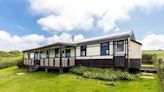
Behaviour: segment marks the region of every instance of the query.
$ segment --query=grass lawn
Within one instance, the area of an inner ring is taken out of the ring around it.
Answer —
[[[103,83],[108,82],[110,81],[103,81],[91,79],[87,79],[81,78],[83,79],[77,79],[78,75],[76,75],[69,73],[60,74],[60,75],[56,73],[50,73],[41,72],[27,73],[26,70],[22,69],[18,69],[17,67],[12,67],[8,68],[2,69],[0,71],[0,92],[160,92],[160,85],[158,76],[155,74],[151,75],[155,77],[155,79],[140,79],[140,78],[133,81],[113,81],[119,84],[116,86],[108,86]],[[17,73],[21,73],[19,72],[23,72],[25,73],[24,75],[14,76]],[[9,77],[9,76],[13,76],[14,77]]]
[[[142,53],[145,54],[156,54],[158,58],[162,58],[164,62],[164,50],[143,50]],[[161,79],[161,85],[163,89],[162,89],[164,92],[164,78],[163,74],[164,76],[163,72],[162,74],[159,74],[161,76],[162,75]],[[143,66],[143,65],[142,64],[142,66]]]

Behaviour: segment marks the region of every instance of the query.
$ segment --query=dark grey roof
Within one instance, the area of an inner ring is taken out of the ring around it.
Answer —
[[[137,42],[135,39],[135,37],[133,31],[128,31],[126,32],[122,32],[108,35],[97,37],[91,38],[76,42],[68,42],[70,43],[62,42],[58,42],[51,44],[47,45],[32,49],[26,50],[24,50],[24,52],[27,51],[39,49],[53,46],[57,45],[72,46],[76,46],[78,44],[86,43],[99,41],[103,40],[112,39],[114,40],[115,39],[121,38],[119,39],[124,38],[132,38],[130,39]]]
[[[75,44],[73,43],[60,42],[56,42],[56,43],[51,44],[39,47],[31,49],[25,50],[22,51],[24,52],[34,50],[45,48],[53,46],[58,45],[71,46],[75,46]]]
[[[77,42],[74,43],[77,44],[78,44],[91,42],[105,40],[107,39],[111,39],[115,40],[113,39],[124,38],[132,38],[130,39],[135,40],[135,37],[133,31],[128,31],[126,32],[122,32],[108,35],[97,37],[87,39]]]

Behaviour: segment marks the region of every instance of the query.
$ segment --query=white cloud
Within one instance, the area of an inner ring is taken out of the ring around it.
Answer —
[[[84,40],[84,36],[81,34],[74,36],[74,41],[77,42],[83,40]]]
[[[55,35],[51,37],[48,37],[47,39],[47,43],[50,44],[56,42],[73,42],[72,38],[73,39],[74,39],[75,42],[80,41],[84,39],[84,36],[81,34],[80,34],[73,36],[71,34],[63,33],[60,35]]]
[[[37,21],[38,24],[41,25],[43,30],[48,30],[46,31],[50,30],[63,31],[63,30],[65,31],[69,31],[75,29],[82,29],[87,30],[91,29],[93,21],[93,19],[91,18],[86,18],[79,20],[74,19],[73,17],[59,16],[58,17],[53,15],[49,15],[49,16],[42,18]]]
[[[49,37],[48,36],[47,41],[50,45],[50,43],[59,42],[72,42],[72,36],[71,35],[66,33],[62,33],[62,34],[58,36],[59,35],[55,35],[51,37]]]
[[[0,50],[10,51],[11,50],[24,50],[34,48],[47,44],[58,42],[72,42],[72,38],[71,34],[63,33],[60,35],[55,35],[51,37],[45,37],[42,35],[33,34],[22,36],[12,35],[5,31],[1,30],[0,31]],[[74,35],[75,41],[80,41],[78,40],[84,39],[83,35],[79,34],[80,35],[75,35],[75,37]]]
[[[4,50],[8,51],[13,50],[20,50],[32,48],[40,46],[42,42],[46,41],[45,40],[44,36],[40,35],[34,34],[23,36],[10,35],[10,34],[5,31],[0,30],[0,50]]]
[[[145,50],[153,50],[164,49],[164,42],[163,38],[164,40],[164,35],[156,34],[152,33],[148,35],[141,41],[142,43],[142,49]]]
[[[156,9],[161,8],[164,4],[164,0],[29,0],[31,10],[35,13],[39,15],[41,15],[41,17],[37,22],[44,30],[63,31],[69,31],[77,29],[87,30],[91,30],[93,27],[97,27],[102,29],[103,31],[107,32],[113,30],[118,29],[117,22],[121,20],[126,20],[130,19],[129,11],[130,12],[137,8],[144,11],[145,12],[150,12],[154,9]]]

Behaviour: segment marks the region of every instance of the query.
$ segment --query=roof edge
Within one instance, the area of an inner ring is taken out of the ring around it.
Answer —
[[[143,44],[135,40],[132,39],[130,40],[140,45],[141,45]]]

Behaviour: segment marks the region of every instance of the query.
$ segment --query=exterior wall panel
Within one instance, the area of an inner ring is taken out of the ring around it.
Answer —
[[[76,57],[80,57],[80,47],[78,45],[76,48]]]
[[[141,59],[142,58],[141,45],[136,43],[132,41],[130,41],[129,46],[129,58],[132,59]]]
[[[87,45],[87,56],[99,56],[100,54],[100,44],[96,44],[92,45]]]
[[[115,54],[113,52],[113,42],[111,42],[113,41],[109,42],[109,54],[111,55]]]
[[[113,44],[112,46],[113,42],[109,42],[109,55],[102,55],[101,57],[100,52],[101,52],[100,49],[100,43],[89,45],[87,45],[87,56],[80,56],[80,46],[77,46],[76,49],[76,59],[113,59]]]
[[[141,67],[142,58],[141,45],[137,43],[132,41],[129,39],[129,46],[128,44],[129,48],[129,61],[130,59],[129,66],[130,64],[129,68],[133,68],[138,69]]]

